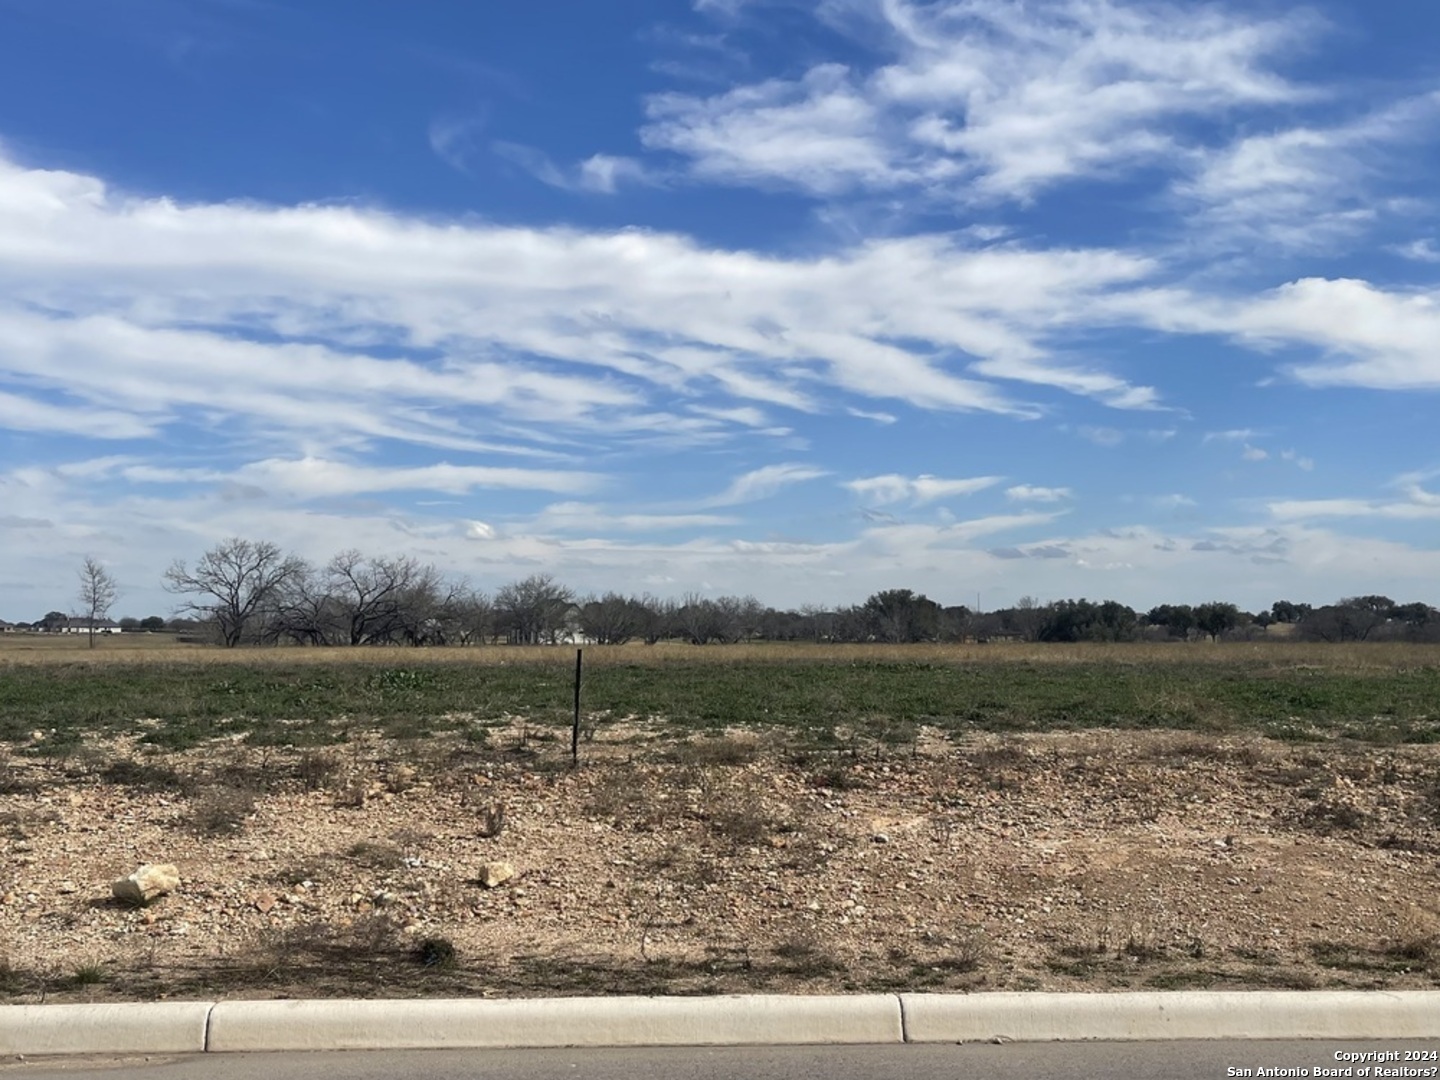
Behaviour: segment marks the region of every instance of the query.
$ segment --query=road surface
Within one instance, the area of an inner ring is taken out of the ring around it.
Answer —
[[[221,1054],[110,1058],[0,1058],[2,1080],[389,1080],[412,1077],[428,1080],[857,1080],[1210,1080],[1243,1075],[1263,1076],[1262,1067],[1298,1070],[1287,1075],[1318,1076],[1317,1068],[1351,1069],[1357,1078],[1368,1063],[1337,1060],[1336,1051],[1417,1051],[1440,1054],[1440,1040],[1431,1043],[1247,1042],[1018,1043],[1006,1044],[684,1048],[647,1049],[378,1051],[293,1054]],[[1410,1067],[1418,1077],[1440,1077],[1440,1060],[1382,1061],[1383,1068]]]

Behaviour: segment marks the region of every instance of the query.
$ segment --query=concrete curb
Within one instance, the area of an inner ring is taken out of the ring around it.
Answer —
[[[1000,993],[965,995],[901,995],[906,1042],[965,1042],[1002,1037],[1018,1041],[1208,1039],[1376,1039],[1431,1038],[1440,1036],[1440,991],[1345,991],[1333,992],[1283,991],[1195,992],[1086,994],[1034,993]]]
[[[174,1053],[380,1049],[931,1043],[1011,1039],[1016,1041],[1206,1039],[1299,1039],[1376,1040],[1440,1038],[1440,992],[1434,991],[1244,991],[1092,994],[1019,993],[823,996],[633,997],[517,999],[229,1001],[144,1004],[0,1006],[0,1055]]]
[[[195,1052],[204,1049],[211,1002],[181,1002],[145,1004],[45,1005],[0,1006],[0,1055],[14,1055]]]
[[[211,1014],[209,1046],[210,1051],[411,1048],[833,1044],[894,1043],[903,1041],[899,1000],[893,995],[814,997],[752,996],[701,998],[654,998],[632,997],[520,1000],[223,1002]]]

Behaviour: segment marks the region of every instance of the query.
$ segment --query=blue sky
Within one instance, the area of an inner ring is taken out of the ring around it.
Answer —
[[[1135,605],[1228,598],[1248,607],[1369,592],[1440,602],[1440,203],[1440,10],[1416,3],[1166,4],[1095,0],[739,0],[401,4],[360,0],[0,0],[0,615],[14,620],[74,606],[75,568],[88,553],[112,567],[125,613],[167,612],[161,571],[231,534],[270,539],[320,562],[339,549],[414,554],[488,587],[544,570],[581,589],[754,594],[775,605],[854,602],[893,585],[991,609],[1026,595],[1112,597]]]

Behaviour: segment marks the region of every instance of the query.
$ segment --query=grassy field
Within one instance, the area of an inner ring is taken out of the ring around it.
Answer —
[[[1217,733],[1248,731],[1289,740],[1347,738],[1380,743],[1440,741],[1440,650],[1423,646],[1190,644],[1113,646],[880,646],[754,645],[697,648],[686,646],[587,648],[583,707],[588,723],[646,719],[688,730],[748,727],[783,729],[820,746],[872,741],[905,743],[923,723],[951,734],[1096,728],[1184,730]],[[220,735],[243,735],[255,743],[310,745],[342,740],[350,730],[376,728],[393,737],[479,727],[521,716],[540,727],[569,724],[573,648],[218,650],[142,638],[102,640],[96,648],[18,636],[0,643],[0,739],[18,741],[41,729],[52,753],[77,744],[88,734],[143,733],[149,741],[180,749]]]

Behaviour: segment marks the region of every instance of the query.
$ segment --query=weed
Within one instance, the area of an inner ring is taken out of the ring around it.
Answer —
[[[1440,935],[1412,930],[1386,944],[1382,951],[1389,958],[1407,962],[1418,968],[1431,968],[1440,967]]]
[[[419,942],[412,953],[415,960],[425,968],[447,970],[455,967],[457,959],[457,950],[451,941],[442,937],[427,937]]]
[[[248,817],[255,811],[256,797],[253,792],[242,788],[222,784],[202,789],[192,801],[189,821],[192,828],[202,835],[224,835],[239,831]]]
[[[370,915],[348,924],[302,923],[276,931],[262,933],[253,960],[260,974],[270,980],[293,979],[297,972],[309,968],[349,975],[353,977],[384,970],[404,954],[399,927],[386,915]]]
[[[309,857],[287,865],[275,873],[274,880],[283,885],[292,886],[307,882],[325,881],[330,877],[331,868],[325,857]]]
[[[1324,833],[1335,830],[1354,831],[1363,827],[1369,822],[1369,815],[1364,811],[1348,803],[1338,799],[1322,796],[1314,801],[1300,816],[1301,823]]]
[[[99,770],[99,776],[105,782],[145,792],[175,792],[183,794],[193,792],[194,784],[192,779],[183,775],[172,766],[131,758],[116,758]]]
[[[303,753],[297,760],[294,768],[295,776],[306,790],[315,791],[326,787],[341,771],[341,763],[338,757],[332,750],[313,750]]]
[[[812,932],[802,932],[783,939],[772,948],[773,953],[785,962],[784,969],[787,974],[803,977],[821,977],[842,970],[844,966],[837,957],[824,948],[820,938]]]
[[[838,791],[848,791],[861,789],[867,786],[864,776],[852,767],[840,764],[835,764],[822,769],[814,774],[811,782],[817,787]]]
[[[87,963],[76,967],[68,980],[71,985],[76,987],[93,986],[101,984],[108,980],[108,974],[103,965],[96,963]]]
[[[758,757],[759,747],[755,739],[720,736],[687,741],[679,744],[669,752],[669,759],[679,764],[700,767],[739,767],[753,762]]]
[[[506,809],[504,802],[495,802],[481,810],[477,832],[480,837],[488,839],[499,837],[504,830]]]
[[[23,972],[14,966],[8,955],[0,953],[0,994],[11,995],[20,993],[23,989],[26,980]]]
[[[373,841],[360,841],[351,845],[345,853],[350,859],[363,866],[373,869],[381,870],[398,869],[404,865],[404,855],[400,848],[388,843]]]
[[[984,935],[978,930],[964,933],[938,957],[927,962],[929,967],[946,972],[960,974],[977,971],[982,965],[988,954],[989,944]]]

